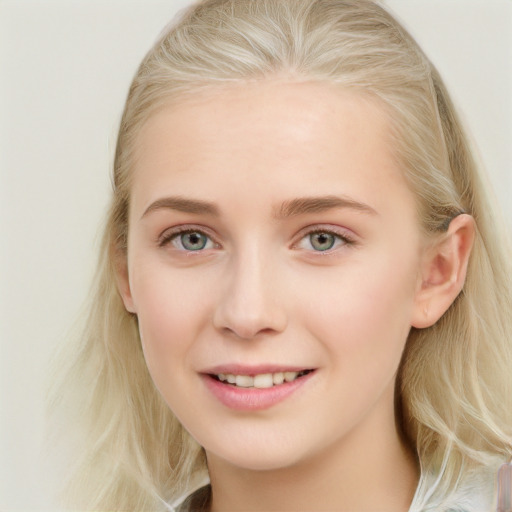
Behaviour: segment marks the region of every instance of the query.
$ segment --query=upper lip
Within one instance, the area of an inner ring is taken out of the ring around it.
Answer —
[[[311,370],[315,369],[309,366],[272,364],[246,365],[236,364],[222,364],[206,368],[198,373],[214,375],[222,374],[245,375],[250,376],[273,373],[286,372],[299,372],[307,370]]]

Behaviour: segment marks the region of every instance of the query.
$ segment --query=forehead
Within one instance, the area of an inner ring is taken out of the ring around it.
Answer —
[[[139,135],[136,150],[138,156],[154,152],[163,136],[172,135],[177,145],[187,139],[192,131],[199,142],[221,142],[222,135],[243,134],[252,135],[245,142],[257,144],[261,138],[273,137],[275,146],[302,142],[317,143],[322,139],[328,143],[324,135],[313,140],[316,132],[345,130],[344,139],[353,134],[352,143],[358,135],[358,129],[373,129],[373,135],[379,133],[385,136],[389,119],[384,104],[375,96],[363,91],[347,90],[324,82],[289,82],[269,79],[260,81],[210,87],[169,101],[153,113],[143,126]],[[301,147],[295,147],[295,151],[300,151]],[[236,145],[232,143],[232,149],[236,149]]]
[[[286,191],[291,195],[324,194],[336,183],[341,188],[340,193],[364,194],[379,200],[383,184],[405,187],[405,182],[395,159],[390,137],[389,115],[377,99],[363,93],[338,89],[332,85],[320,83],[293,83],[267,80],[261,82],[219,87],[169,104],[153,114],[142,128],[136,143],[133,188],[135,202],[146,203],[165,193],[192,194],[199,191],[212,194],[219,183],[225,188],[239,188],[242,194],[250,182],[253,192],[259,191],[267,197]]]

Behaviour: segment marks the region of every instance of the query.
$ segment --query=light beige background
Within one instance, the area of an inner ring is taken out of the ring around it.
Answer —
[[[187,1],[137,0],[0,0],[0,475],[0,510],[42,510],[45,506],[46,475],[42,475],[38,461],[43,427],[43,382],[46,361],[58,342],[62,342],[86,295],[95,260],[100,222],[109,195],[109,173],[116,131],[128,85],[138,63],[167,21]],[[390,0],[386,2],[407,25],[441,71],[475,138],[508,222],[512,228],[512,96],[512,0]]]

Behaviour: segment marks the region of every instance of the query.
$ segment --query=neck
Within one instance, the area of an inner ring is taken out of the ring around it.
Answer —
[[[212,454],[207,455],[212,488],[211,512],[230,510],[281,512],[288,511],[315,511],[366,512],[378,510],[382,512],[408,512],[418,480],[417,462],[400,441],[392,415],[384,427],[380,416],[380,428],[376,429],[371,419],[346,436],[335,446],[330,446],[323,452],[285,468],[258,471],[236,467]]]

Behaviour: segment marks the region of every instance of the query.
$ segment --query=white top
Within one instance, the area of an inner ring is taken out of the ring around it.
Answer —
[[[455,493],[448,497],[441,498],[433,496],[436,480],[435,478],[422,475],[410,508],[408,512],[496,512],[496,477],[499,466],[504,461],[497,461],[496,465],[492,464],[487,470],[467,475],[458,487]],[[196,473],[191,479],[187,492],[182,496],[170,503],[164,502],[167,512],[189,512],[179,508],[192,494],[209,483],[208,472]]]

